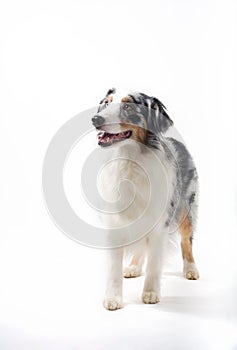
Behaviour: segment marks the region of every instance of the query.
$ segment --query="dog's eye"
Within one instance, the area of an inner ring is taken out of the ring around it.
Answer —
[[[129,107],[129,104],[125,103],[123,107],[126,111]]]

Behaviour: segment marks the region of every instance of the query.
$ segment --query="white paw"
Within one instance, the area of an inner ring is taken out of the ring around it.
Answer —
[[[113,311],[111,310],[116,310],[122,308],[123,306],[122,298],[118,296],[114,297],[106,297],[103,303],[104,307],[105,307],[105,309],[109,310]]]
[[[187,279],[191,280],[195,280],[199,279],[199,274],[197,270],[195,271],[190,270],[185,272],[184,273],[184,277]]]
[[[148,292],[143,292],[142,297],[142,301],[146,304],[154,304],[159,302],[160,300],[160,296],[158,292],[150,291]]]
[[[126,278],[130,278],[137,277],[141,275],[141,268],[136,265],[132,265],[124,268],[123,276]]]
[[[196,263],[190,263],[186,261],[184,261],[184,265],[183,274],[185,278],[191,280],[195,280],[199,279],[199,273],[195,264]]]

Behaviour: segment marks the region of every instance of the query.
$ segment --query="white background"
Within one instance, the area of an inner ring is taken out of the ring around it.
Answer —
[[[0,196],[1,206],[0,281],[0,350],[56,349],[60,350],[89,349],[234,349],[237,345],[236,333],[237,289],[236,250],[236,210],[237,206],[236,171],[236,68],[237,55],[236,44],[236,2],[227,0],[219,1],[198,0],[135,1],[72,1],[25,1],[1,1],[0,14],[0,134],[1,168]],[[158,97],[168,107],[169,113],[195,160],[200,178],[200,206],[199,223],[195,241],[195,254],[201,277],[198,282],[186,281],[181,277],[181,258],[178,254],[177,273],[165,273],[162,303],[154,306],[144,305],[140,302],[142,279],[125,281],[125,308],[116,312],[104,311],[101,305],[104,286],[104,252],[78,245],[59,232],[50,219],[44,205],[41,188],[41,174],[44,155],[51,138],[61,125],[79,112],[94,106],[111,86],[141,91]]]

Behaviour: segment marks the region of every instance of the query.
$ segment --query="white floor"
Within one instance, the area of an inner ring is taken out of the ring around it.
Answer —
[[[225,280],[221,284],[216,275],[211,273],[212,265],[208,263],[206,272],[202,262],[199,263],[201,277],[200,281],[188,281],[183,278],[181,272],[181,259],[179,255],[169,265],[171,272],[165,271],[163,281],[163,298],[158,305],[143,305],[140,298],[144,277],[124,280],[124,308],[114,312],[103,310],[102,303],[105,274],[105,255],[103,251],[87,248],[76,244],[58,232],[56,228],[50,232],[34,233],[27,230],[24,234],[5,237],[5,248],[1,252],[0,325],[0,350],[55,350],[94,349],[98,350],[121,349],[197,349],[234,350],[237,346],[237,326],[234,310],[232,309],[230,288]]]

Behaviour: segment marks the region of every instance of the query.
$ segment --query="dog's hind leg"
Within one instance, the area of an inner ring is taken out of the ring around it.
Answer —
[[[191,221],[188,215],[184,216],[182,216],[182,219],[180,223],[179,229],[181,237],[181,245],[183,260],[183,273],[185,278],[192,280],[196,280],[199,278],[199,274],[195,263],[192,251],[192,240],[193,230]]]
[[[132,278],[137,277],[142,275],[143,266],[145,258],[146,248],[146,242],[147,241],[143,240],[133,245],[135,246],[131,246],[130,261],[129,265],[124,268],[123,272],[123,276],[126,278]]]

